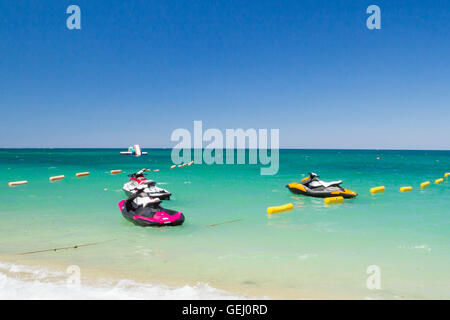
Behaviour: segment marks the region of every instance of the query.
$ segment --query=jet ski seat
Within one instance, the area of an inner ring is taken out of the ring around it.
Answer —
[[[329,182],[321,181],[324,187],[336,186],[341,184],[344,182],[341,180],[336,180],[338,181],[333,181]]]
[[[311,188],[315,188],[322,187],[322,186],[326,188],[333,186],[337,186],[341,184],[342,184],[342,180],[340,180],[328,182],[323,181],[319,180],[314,180],[316,181],[312,181],[309,185]]]
[[[140,206],[145,207],[150,204],[157,204],[161,202],[160,200],[156,198],[144,197],[138,197],[134,199],[134,203],[138,206]]]

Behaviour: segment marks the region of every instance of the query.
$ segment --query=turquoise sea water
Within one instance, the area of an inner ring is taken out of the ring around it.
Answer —
[[[79,265],[83,274],[95,278],[132,279],[138,282],[165,284],[178,286],[202,283],[240,295],[276,298],[408,298],[450,298],[450,185],[447,177],[439,186],[432,182],[450,171],[450,151],[280,150],[280,172],[273,176],[261,176],[258,165],[197,165],[171,170],[170,150],[148,149],[149,155],[137,158],[119,155],[119,149],[2,149],[0,155],[0,262],[65,269],[69,265]],[[124,196],[121,187],[128,179],[125,175],[144,167],[161,170],[148,176],[173,193],[172,200],[162,203],[165,208],[181,210],[187,217],[184,226],[168,228],[144,228],[135,226],[121,216],[117,204]],[[323,200],[294,195],[285,188],[286,184],[299,180],[311,171],[318,173],[323,180],[344,180],[343,186],[359,193],[357,198],[337,205],[325,206]],[[381,269],[381,290],[370,290],[366,287],[367,267],[375,264]],[[107,240],[114,240],[97,245],[75,249],[24,255],[17,253]],[[293,202],[295,209],[283,213],[267,215],[266,207]],[[386,185],[386,192],[370,195],[369,188]],[[29,180],[29,185],[9,187],[8,181]],[[65,180],[50,183],[48,177],[64,174]],[[75,172],[90,171],[90,177],[75,178]],[[207,225],[243,218],[243,220],[213,227]],[[413,191],[400,193],[400,186],[413,186]],[[430,180],[431,186],[422,190],[419,183]],[[123,174],[109,175],[111,169],[123,169]]]

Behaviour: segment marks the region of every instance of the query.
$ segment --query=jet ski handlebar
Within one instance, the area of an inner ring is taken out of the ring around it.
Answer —
[[[151,169],[144,168],[135,173],[133,173],[127,176],[129,177],[136,178],[140,177],[144,177],[148,175],[143,173],[150,170]]]
[[[133,174],[129,174],[128,177],[133,178],[145,177],[148,175],[146,174],[132,173]]]

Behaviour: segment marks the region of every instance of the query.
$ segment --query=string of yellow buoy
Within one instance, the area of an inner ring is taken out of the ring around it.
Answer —
[[[12,187],[17,186],[28,184],[30,182],[27,180],[22,180],[20,181],[14,181],[8,182],[8,186]],[[49,177],[49,181],[52,182],[65,179],[65,175],[56,175],[58,176],[53,176]],[[79,178],[89,176],[90,172],[85,171],[87,172],[79,172],[75,174],[75,177]],[[110,174],[113,175],[122,173],[122,170],[118,169],[113,169],[115,170],[110,170]],[[152,171],[156,172],[160,172],[160,169],[155,169]],[[193,162],[186,164],[187,165],[191,165]],[[149,168],[148,171],[151,171]]]
[[[328,198],[324,199],[325,204],[338,203],[340,203],[344,201],[344,197],[332,197]],[[374,194],[386,191],[386,187],[385,186],[378,186],[370,189],[370,193]],[[402,186],[404,187],[400,187],[400,192],[405,192],[412,191],[414,187],[410,186]],[[425,181],[420,184],[420,188],[424,188],[431,185],[430,181]],[[443,182],[445,178],[440,178],[436,180],[435,179],[435,184],[439,184]],[[444,176],[446,178],[450,176],[450,173],[445,173]]]
[[[279,206],[267,207],[267,213],[269,214],[276,213],[284,211],[293,209],[293,204],[289,203],[284,205]],[[330,197],[324,199],[325,204],[340,203],[344,201],[344,197]],[[17,181],[9,182],[8,185],[10,187],[28,184],[28,180],[23,180],[21,181]],[[385,191],[385,186],[379,186],[370,189],[370,192],[373,194]],[[60,180],[65,179],[65,175],[60,175],[56,176],[48,177],[51,182]],[[82,177],[89,176],[91,172],[81,172],[74,175],[77,177]],[[401,187],[400,190],[401,192],[412,191],[412,186],[405,187]],[[122,170],[118,169],[112,170],[109,173],[113,175],[122,173]],[[427,181],[420,184],[420,188],[428,187],[431,183]],[[178,166],[179,167],[191,166],[195,162],[193,161]],[[445,178],[440,178],[435,180],[434,184],[439,184],[443,182]],[[450,172],[445,172],[444,177],[446,178],[450,176]],[[178,165],[172,165],[169,169],[175,169]],[[155,168],[154,172],[158,172],[160,170]]]
[[[373,194],[385,191],[385,186],[380,186],[372,188],[371,187],[370,192]],[[403,186],[405,187],[400,187],[400,191],[403,192],[410,191],[414,190],[412,186]],[[420,187],[423,188],[427,187],[431,185],[431,182],[429,181],[425,181],[420,184]],[[439,184],[444,182],[444,178],[439,178],[434,181],[435,184]],[[446,178],[450,176],[450,172],[448,172],[444,174],[445,179]]]
[[[181,164],[179,165],[175,165],[175,164],[170,167],[170,169],[175,169],[177,167],[183,167],[190,166],[195,163],[193,162],[195,161],[191,161],[188,163]]]

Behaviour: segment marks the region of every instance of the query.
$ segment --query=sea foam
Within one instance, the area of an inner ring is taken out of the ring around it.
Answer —
[[[120,280],[116,281],[108,280],[97,280],[88,284],[83,284],[83,278],[79,287],[75,287],[67,284],[67,279],[68,275],[64,272],[53,271],[39,267],[32,267],[0,262],[0,299],[96,299],[130,299],[135,300],[140,299],[160,300],[183,299],[244,299],[244,297],[237,296],[222,290],[217,289],[203,283],[192,286],[172,287],[147,283],[141,283],[131,280]]]

